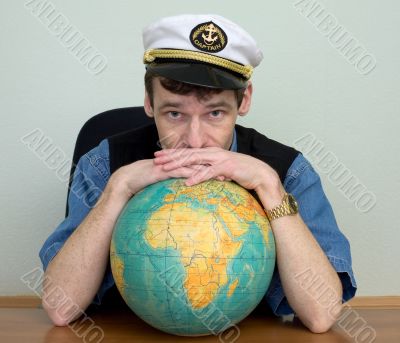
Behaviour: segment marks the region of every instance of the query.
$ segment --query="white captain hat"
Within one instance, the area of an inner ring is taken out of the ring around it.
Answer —
[[[247,87],[247,82],[251,77],[253,70],[261,62],[263,55],[256,42],[243,28],[221,16],[211,14],[209,15],[182,15],[163,18],[143,29],[144,61],[147,69],[161,76],[183,82],[212,88],[233,89],[239,89]]]

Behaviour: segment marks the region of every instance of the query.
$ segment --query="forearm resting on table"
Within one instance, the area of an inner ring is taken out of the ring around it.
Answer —
[[[338,275],[299,213],[292,215],[288,215],[272,220],[271,225],[275,238],[277,262],[280,277],[285,295],[290,305],[303,324],[313,332],[319,333],[327,331],[334,323],[340,313],[342,294],[342,285]],[[270,210],[281,203],[285,190],[280,182],[276,181],[274,185],[269,187],[262,185],[257,191],[265,208]],[[320,292],[313,290],[309,285],[305,286],[300,277],[306,273],[309,275],[318,276],[318,285],[330,290],[332,295],[330,301],[335,307],[335,311],[320,300]]]
[[[312,331],[318,333],[327,331],[335,322],[340,311],[342,295],[342,285],[337,273],[299,214],[277,218],[271,223],[275,238],[277,254],[277,263],[283,288],[288,301],[290,305],[303,323],[306,326]],[[338,308],[335,312],[331,308],[320,299],[322,291],[330,289],[332,297],[329,302]],[[317,289],[313,289],[308,283],[304,284],[301,276],[306,274],[312,276],[315,281],[318,276]]]
[[[119,214],[126,203],[106,190],[99,199],[96,205],[68,239],[62,248],[49,264],[44,276],[42,305],[55,325],[64,326],[79,316],[79,314],[72,318],[63,318],[62,311],[56,311],[65,302],[60,300],[61,304],[57,304],[57,292],[62,294],[64,298],[69,299],[70,303],[76,305],[82,312],[89,306],[98,290],[103,279],[109,256],[109,250],[113,229]]]

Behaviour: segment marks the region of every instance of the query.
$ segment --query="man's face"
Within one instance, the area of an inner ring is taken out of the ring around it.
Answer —
[[[249,109],[252,89],[250,84],[244,95],[241,106],[238,108],[237,101],[233,90],[225,90],[217,94],[211,93],[200,99],[193,93],[185,95],[175,94],[165,89],[161,84],[158,78],[153,79],[153,108],[147,93],[145,99],[145,109],[148,116],[154,117],[158,132],[160,141],[163,148],[191,148],[220,147],[225,149],[229,149],[232,142],[234,126],[238,115],[245,115]]]

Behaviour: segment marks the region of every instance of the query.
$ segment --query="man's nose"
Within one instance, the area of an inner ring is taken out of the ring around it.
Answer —
[[[203,130],[201,124],[198,119],[192,119],[189,124],[187,129],[186,136],[186,143],[188,146],[188,148],[200,148],[204,146],[205,144],[205,139]]]

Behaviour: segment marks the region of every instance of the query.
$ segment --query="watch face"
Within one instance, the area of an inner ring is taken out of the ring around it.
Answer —
[[[288,194],[288,201],[290,209],[296,213],[298,210],[298,206],[297,202],[293,196],[294,195]]]

